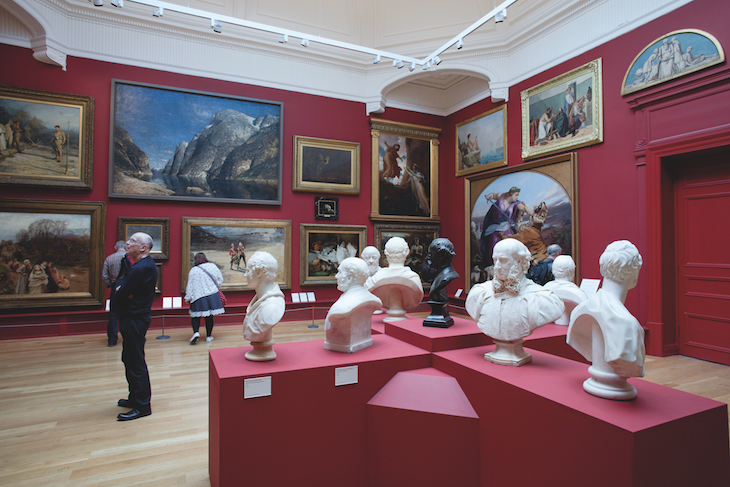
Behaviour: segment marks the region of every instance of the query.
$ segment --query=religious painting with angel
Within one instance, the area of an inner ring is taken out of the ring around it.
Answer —
[[[373,147],[372,180],[372,203],[371,220],[416,221],[438,221],[437,154],[439,129],[376,119],[371,119]]]
[[[492,252],[495,244],[504,238],[515,238],[525,244],[531,252],[534,265],[547,257],[547,247],[553,244],[560,245],[563,255],[571,255],[578,265],[577,246],[577,226],[576,209],[574,204],[577,187],[575,154],[569,154],[504,170],[487,178],[474,178],[467,183],[467,262],[470,272],[467,281],[467,288],[491,278],[493,267]]]

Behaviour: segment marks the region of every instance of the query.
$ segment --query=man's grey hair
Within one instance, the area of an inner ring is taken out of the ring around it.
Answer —
[[[626,240],[616,241],[608,245],[599,260],[600,272],[603,277],[618,282],[623,282],[633,277],[640,269],[643,263],[642,258],[637,249],[632,243]]]
[[[271,280],[275,280],[278,270],[278,263],[274,257],[270,253],[263,251],[259,251],[254,253],[252,257],[248,260],[247,267],[251,272],[252,275],[256,277],[265,277]]]
[[[140,243],[147,246],[147,252],[151,251],[153,247],[153,240],[151,236],[143,232],[138,232],[137,235],[141,236]]]
[[[126,247],[126,242],[121,240],[116,242],[115,247],[116,250],[123,249],[127,248]]]
[[[558,255],[562,253],[562,249],[560,245],[556,244],[552,244],[547,247],[546,251],[548,256],[554,255]]]

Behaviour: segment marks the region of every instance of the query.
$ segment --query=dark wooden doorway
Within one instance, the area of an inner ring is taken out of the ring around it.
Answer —
[[[675,213],[676,299],[679,354],[730,365],[730,145],[711,149],[673,156],[667,160],[673,167],[675,176]]]

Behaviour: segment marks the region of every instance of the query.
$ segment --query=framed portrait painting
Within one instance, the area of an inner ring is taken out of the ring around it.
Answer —
[[[521,165],[498,170],[488,174],[465,179],[466,251],[466,290],[492,277],[494,264],[492,258],[492,251],[495,244],[503,238],[516,238],[525,244],[531,252],[533,262],[537,263],[547,257],[547,247],[553,243],[561,246],[563,255],[570,255],[576,263],[576,279],[580,282],[580,261],[579,256],[577,154],[568,153]]]
[[[35,186],[47,186],[87,190],[92,189],[93,153],[94,101],[92,97],[41,91],[5,86],[0,86],[0,184]]]
[[[438,222],[438,139],[441,129],[371,118],[372,154],[372,175],[371,220],[422,222]]]
[[[245,274],[247,260],[257,251],[265,251],[272,255],[278,263],[278,269],[275,281],[281,288],[287,289],[291,288],[291,220],[271,220],[182,217],[182,242],[181,291],[185,292],[189,271],[194,265],[194,256],[200,252],[205,254],[208,262],[213,262],[219,267],[224,279],[221,289],[233,291],[253,289],[249,284]]]
[[[201,202],[219,202],[281,205],[283,103],[114,80],[112,84],[112,113],[110,143],[109,196],[122,198],[177,200]]]
[[[330,193],[360,194],[360,144],[356,143],[298,136],[294,136],[294,164],[293,191]]]
[[[167,260],[169,257],[169,219],[165,218],[146,218],[118,217],[118,240],[127,241],[134,233],[141,232],[146,233],[152,237],[153,245],[150,255],[154,260]]]
[[[333,197],[325,197],[321,196],[319,197],[315,197],[315,219],[322,220],[329,220],[334,221],[339,219],[339,198]]]
[[[534,87],[521,92],[522,124],[522,158],[526,160],[575,149],[603,142],[602,104],[602,59],[600,58]]]
[[[722,47],[715,37],[706,32],[693,29],[685,29],[671,32],[655,40],[644,48],[635,58],[626,73],[623,80],[621,94],[625,95],[693,73],[725,62],[725,55]]]
[[[375,223],[374,228],[374,246],[381,252],[380,267],[388,267],[388,262],[384,252],[385,245],[391,237],[402,237],[407,243],[410,250],[409,254],[404,264],[409,267],[420,276],[424,290],[429,290],[431,281],[436,274],[436,270],[430,268],[427,262],[428,249],[433,240],[439,238],[440,228],[438,224],[405,224]]]
[[[504,105],[461,122],[456,125],[456,177],[484,171],[507,165],[507,116],[506,103]]]
[[[334,225],[300,224],[300,285],[335,284],[337,271],[341,261],[349,257],[359,257],[362,250],[367,244],[367,227],[363,225]]]
[[[105,301],[101,276],[104,259],[104,244],[106,207],[104,202],[87,202],[44,200],[14,200],[0,200],[0,254],[3,258],[0,262],[0,308],[6,309],[29,308],[48,308],[88,306],[102,306]]]

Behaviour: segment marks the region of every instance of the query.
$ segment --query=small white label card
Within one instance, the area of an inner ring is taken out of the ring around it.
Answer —
[[[358,366],[356,365],[354,366],[340,367],[335,369],[335,386],[354,384],[358,384]]]
[[[271,395],[271,375],[266,377],[263,377],[244,379],[244,399],[269,396]]]
[[[106,301],[106,311],[110,311],[110,301],[108,298]]]
[[[455,297],[460,297],[463,291],[464,290],[460,288],[460,289],[457,290],[455,294]]]
[[[301,302],[304,303],[308,302],[308,297],[306,292],[302,292],[298,294]]]
[[[298,303],[300,302],[299,295],[298,293],[291,293],[292,303]]]
[[[166,309],[168,308],[172,308],[172,297],[163,297],[163,300],[162,307]]]
[[[307,297],[309,302],[315,302],[315,293],[313,292],[307,292]]]
[[[172,307],[175,308],[182,308],[182,297],[177,296],[172,298]]]
[[[596,293],[599,288],[601,280],[599,279],[583,279],[580,285],[580,289],[584,291],[586,295],[590,298]]]

